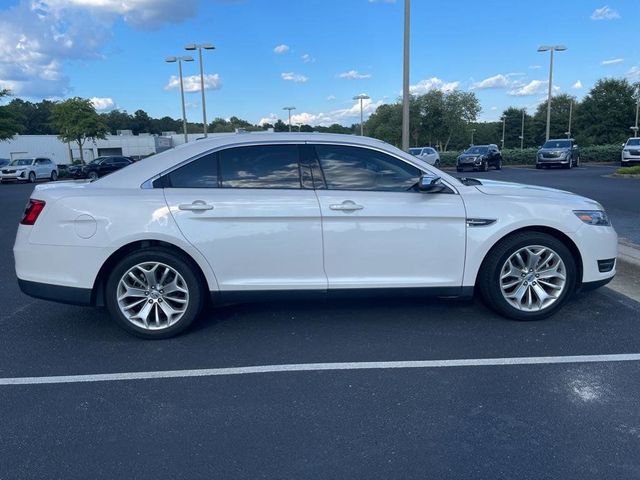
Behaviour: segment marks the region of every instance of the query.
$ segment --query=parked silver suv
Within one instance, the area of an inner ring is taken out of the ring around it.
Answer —
[[[580,160],[580,152],[577,145],[573,139],[549,139],[539,150],[536,157],[536,168],[540,169],[549,167],[555,165],[561,166],[569,169],[575,166],[579,166]]]
[[[58,168],[55,162],[47,158],[40,157],[35,158],[17,159],[0,169],[0,182],[4,183],[9,180],[22,181],[33,183],[37,180],[42,179],[48,179],[54,181],[58,179]]]

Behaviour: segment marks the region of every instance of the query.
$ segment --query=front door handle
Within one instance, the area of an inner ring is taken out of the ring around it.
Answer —
[[[334,204],[330,205],[330,209],[335,211],[354,212],[352,211],[362,210],[364,207],[355,203],[354,201],[347,200],[339,204]]]
[[[193,202],[190,204],[179,204],[178,207],[179,210],[185,211],[204,212],[202,211],[212,210],[214,207],[210,205],[203,201],[198,200]]]

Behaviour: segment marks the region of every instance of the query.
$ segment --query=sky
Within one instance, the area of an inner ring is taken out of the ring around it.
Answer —
[[[372,97],[364,102],[365,118],[381,104],[396,102],[402,91],[403,0],[0,0],[0,88],[9,88],[14,96],[33,101],[79,96],[92,99],[98,111],[143,109],[153,117],[182,117],[177,64],[163,61],[167,56],[192,54],[183,50],[187,43],[213,43],[217,49],[203,51],[207,118],[238,116],[253,123],[288,119],[284,106],[295,106],[292,122],[319,125],[359,123],[360,109],[353,96],[364,93]],[[423,93],[432,89],[474,91],[482,104],[481,121],[497,120],[508,105],[533,111],[547,95],[550,53],[537,53],[538,45],[567,45],[567,51],[555,53],[554,93],[566,93],[582,98],[600,77],[614,77],[640,81],[639,0],[534,0],[413,0],[411,7],[411,93]],[[184,63],[187,115],[188,121],[202,121],[199,68],[197,61]]]

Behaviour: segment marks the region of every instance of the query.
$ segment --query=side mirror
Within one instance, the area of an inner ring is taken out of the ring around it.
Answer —
[[[426,193],[439,193],[447,189],[446,185],[441,182],[441,177],[428,174],[423,174],[420,178],[418,183],[418,187],[419,191]]]

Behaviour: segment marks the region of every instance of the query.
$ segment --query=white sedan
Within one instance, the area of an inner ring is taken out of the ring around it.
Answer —
[[[287,134],[259,133],[230,135],[190,143],[148,158],[91,183],[61,183],[37,185],[19,227],[14,249],[17,276],[23,292],[35,297],[76,304],[106,306],[114,320],[128,331],[145,338],[165,338],[184,330],[198,315],[206,301],[288,292],[331,295],[337,292],[367,290],[376,294],[409,290],[421,295],[471,297],[476,290],[495,311],[518,320],[542,319],[556,312],[576,290],[593,288],[606,284],[614,277],[618,238],[601,205],[587,198],[552,189],[491,181],[455,178],[394,147],[374,139],[328,134]]]

